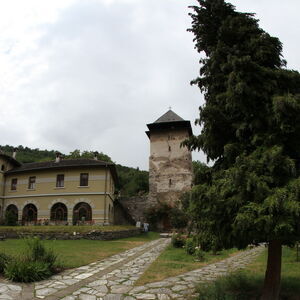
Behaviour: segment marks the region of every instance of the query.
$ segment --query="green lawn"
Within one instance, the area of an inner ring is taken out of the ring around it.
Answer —
[[[213,299],[242,300],[259,299],[263,284],[267,258],[267,251],[264,251],[256,260],[245,269],[225,277],[219,279],[211,285],[207,286],[200,285],[198,289],[200,293],[199,300]],[[286,247],[283,248],[282,265],[282,270],[281,299],[288,300],[300,300],[300,262],[296,262],[296,250]]]
[[[159,234],[150,231],[148,234],[142,234],[138,236],[110,241],[78,240],[45,240],[44,242],[46,246],[54,250],[58,255],[60,263],[66,268],[72,268],[82,266],[126,250],[140,245],[144,243],[158,238]],[[8,239],[4,241],[0,241],[0,251],[12,255],[18,255],[23,253],[26,249],[26,241],[22,239]]]
[[[135,285],[142,285],[151,282],[159,281],[165,278],[173,276],[190,271],[196,269],[200,268],[203,266],[225,258],[238,252],[237,249],[224,250],[218,253],[218,255],[213,255],[210,253],[205,253],[205,260],[202,262],[195,262],[193,255],[187,255],[184,248],[175,248],[170,245],[166,249],[154,262],[138,280]]]
[[[28,233],[38,233],[42,232],[49,233],[53,233],[57,232],[62,233],[71,233],[75,232],[80,233],[85,233],[89,232],[93,230],[100,231],[117,231],[122,230],[133,229],[136,227],[132,226],[123,226],[125,225],[119,226],[100,226],[95,225],[91,226],[92,225],[80,226],[56,226],[52,225],[50,226],[46,226],[42,225],[44,226],[0,226],[0,234],[7,232]]]

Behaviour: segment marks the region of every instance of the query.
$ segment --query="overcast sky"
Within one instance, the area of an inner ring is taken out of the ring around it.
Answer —
[[[203,102],[203,97],[197,88],[188,83],[197,76],[199,68],[198,61],[199,57],[193,46],[192,34],[185,31],[190,25],[188,5],[196,4],[194,0],[28,0],[0,0],[0,130],[1,134],[0,145],[21,145],[42,149],[57,150],[67,153],[75,149],[101,151],[111,156],[113,160],[124,165],[148,169],[149,141],[145,133],[147,123],[151,123],[167,111],[169,106],[183,118],[189,120],[193,123],[198,114],[198,108]],[[299,0],[234,0],[237,10],[256,13],[262,28],[282,41],[284,46],[284,55],[288,62],[288,68],[300,70],[299,46],[300,20],[298,16],[300,9]],[[205,155],[194,153],[193,158],[205,161]],[[199,133],[199,128],[193,126],[194,133]]]

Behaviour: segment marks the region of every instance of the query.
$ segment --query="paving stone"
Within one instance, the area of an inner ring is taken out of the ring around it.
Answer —
[[[93,282],[87,285],[90,287],[99,286],[107,284],[108,281],[104,279],[102,280],[98,280]]]
[[[75,300],[75,297],[71,296],[67,296],[61,299],[62,300]]]
[[[140,300],[145,299],[150,299],[148,300],[156,299],[156,295],[154,294],[139,294],[137,298]]]
[[[184,285],[176,285],[170,289],[172,289],[172,291],[176,291],[175,292],[184,290],[188,287]]]
[[[85,294],[81,294],[80,296],[79,294],[79,299],[82,300],[95,300],[98,298],[96,296],[92,295]]]
[[[0,299],[11,300],[13,299],[10,295],[6,294],[1,294],[0,297]]]
[[[159,294],[157,295],[158,299],[159,300],[167,300],[171,299],[168,295],[164,294]]]
[[[4,293],[8,291],[9,290],[8,286],[4,285],[2,286],[0,286],[0,293]]]
[[[93,275],[94,274],[88,273],[85,273],[75,276],[76,279],[85,279]]]
[[[104,300],[122,300],[123,296],[122,298],[122,295],[118,294],[110,294],[106,295],[103,299]]]
[[[141,292],[146,290],[148,288],[144,286],[137,286],[139,287],[135,287],[129,292],[133,294]]]
[[[62,279],[61,282],[67,285],[72,285],[78,282],[78,280],[76,279]]]
[[[111,293],[118,294],[123,294],[128,292],[131,288],[131,287],[124,285],[118,285],[116,286],[111,286]]]
[[[18,292],[22,291],[22,287],[21,286],[8,284],[7,286],[10,290],[15,291],[20,291]]]
[[[172,294],[172,291],[170,289],[166,288],[159,288],[157,289],[152,289],[146,290],[146,293],[155,294]]]
[[[104,285],[100,286],[97,286],[93,288],[96,290],[97,294],[100,292],[104,294],[104,295],[108,292],[108,288]]]
[[[52,288],[46,288],[42,289],[36,290],[36,296],[40,298],[40,297],[44,297],[49,295],[57,291],[56,289]]]

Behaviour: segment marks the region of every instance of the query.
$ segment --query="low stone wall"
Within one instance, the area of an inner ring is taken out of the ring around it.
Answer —
[[[99,231],[93,230],[87,233],[80,233],[76,232],[72,233],[54,232],[33,232],[35,233],[25,232],[22,233],[13,231],[9,232],[1,233],[1,237],[2,236],[8,239],[28,238],[33,236],[38,237],[42,239],[53,240],[51,239],[64,240],[77,240],[81,239],[96,240],[111,240],[130,237],[136,236],[142,233],[141,229],[137,228],[132,229],[115,231]]]

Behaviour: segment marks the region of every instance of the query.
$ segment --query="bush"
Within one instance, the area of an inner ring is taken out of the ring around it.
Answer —
[[[4,253],[0,253],[0,273],[3,273],[5,268],[5,267],[10,260],[11,262],[11,257],[9,256]]]
[[[14,259],[7,262],[4,267],[4,273],[5,277],[13,281],[22,282],[32,282],[42,280],[47,278],[54,273],[54,266],[57,260],[56,254],[51,250],[47,249],[39,238],[27,239],[27,252],[22,256]]]
[[[171,242],[172,246],[176,248],[181,248],[185,246],[185,239],[182,235],[178,234],[174,234],[172,237]]]
[[[42,242],[39,238],[32,238],[34,239],[29,239],[27,240],[28,252],[26,255],[26,260],[29,261],[33,261],[31,262],[37,261],[42,262],[46,264],[51,268],[53,267],[57,259],[57,255],[51,250],[50,249],[46,249]]]
[[[19,258],[15,260],[10,261],[6,266],[4,273],[6,278],[13,281],[20,282],[30,282],[39,281],[47,278],[52,275],[52,273],[47,263],[40,261],[27,261],[29,260]]]
[[[193,255],[195,252],[196,245],[195,241],[191,238],[187,238],[189,239],[186,239],[185,245],[186,253],[190,255]]]
[[[205,300],[209,300],[213,299],[220,300],[239,300],[258,299],[262,287],[263,279],[251,276],[246,274],[245,271],[238,271],[240,272],[233,273],[227,276],[218,278],[217,280],[209,284],[200,284],[197,289],[198,295],[199,293],[198,299]]]
[[[195,258],[196,261],[204,261],[205,257],[205,252],[201,249],[198,247],[196,247],[195,250],[194,254],[193,254]]]
[[[186,227],[187,227],[188,222],[188,218],[184,211],[176,207],[173,207],[170,211],[170,222],[172,227],[176,229],[182,229]]]

